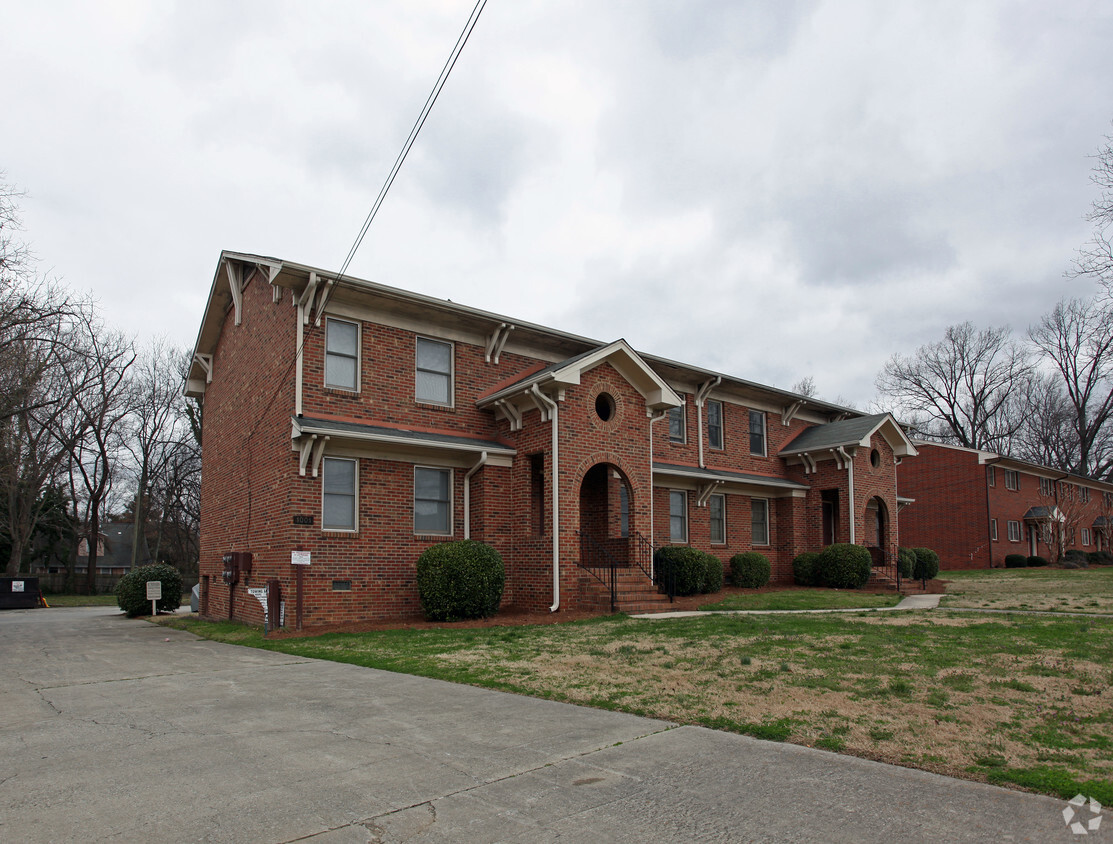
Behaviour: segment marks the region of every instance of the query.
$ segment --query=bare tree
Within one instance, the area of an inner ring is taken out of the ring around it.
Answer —
[[[818,393],[813,376],[806,376],[797,381],[789,390],[798,395],[803,396],[808,398],[817,397]]]
[[[1077,448],[1074,461],[1066,468],[1077,474],[1099,478],[1113,475],[1113,307],[1095,299],[1090,300],[1074,299],[1062,301],[1036,325],[1029,329],[1029,337],[1044,358],[1057,371],[1070,408],[1070,423]]]
[[[1099,196],[1093,203],[1087,218],[1094,226],[1092,238],[1080,251],[1076,264],[1075,274],[1091,276],[1104,287],[1109,297],[1113,299],[1113,136],[1106,136],[1095,157],[1095,164],[1091,178],[1100,190]]]
[[[1030,462],[1071,472],[1077,463],[1078,443],[1072,420],[1073,411],[1057,373],[1041,372],[1033,375],[1026,384],[1023,402],[1019,404],[1023,412],[1023,424],[1006,450],[1011,455]]]
[[[973,448],[997,450],[1014,436],[1022,424],[1023,415],[1014,411],[1018,387],[1022,387],[1033,370],[1027,352],[1014,341],[1007,327],[977,330],[971,321],[947,328],[943,340],[920,347],[912,358],[894,354],[877,377],[876,384],[880,394],[891,402],[897,415],[915,425],[917,434]]]

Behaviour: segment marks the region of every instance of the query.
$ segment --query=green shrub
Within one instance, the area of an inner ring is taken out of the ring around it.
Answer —
[[[452,621],[493,616],[499,608],[505,580],[505,571],[501,556],[493,547],[473,539],[436,544],[424,551],[417,562],[416,577],[422,609],[430,621]]]
[[[708,565],[706,557],[710,556],[699,550],[688,546],[670,545],[658,549],[654,555],[655,572],[663,585],[668,585],[670,576],[675,578],[675,594],[683,596],[696,594],[702,591],[708,579]]]
[[[1048,560],[1040,556],[1034,556],[1029,556],[1026,560],[1026,567],[1040,567],[1048,565]],[[1085,565],[1084,558],[1079,565]]]
[[[771,566],[769,560],[762,553],[751,551],[734,555],[730,560],[731,576],[731,581],[734,586],[745,588],[761,588],[769,582],[771,575]]]
[[[913,549],[907,548],[899,548],[897,565],[898,567],[898,573],[901,578],[912,578],[916,560],[916,555]]]
[[[819,585],[842,589],[855,589],[863,587],[869,579],[872,567],[872,558],[867,548],[859,545],[843,543],[836,543],[825,548],[818,555],[813,570],[816,581]]]
[[[152,603],[146,596],[146,582],[151,581],[160,581],[162,585],[162,598],[157,601],[157,611],[174,611],[181,605],[182,577],[178,570],[168,564],[153,564],[131,570],[118,581],[115,591],[118,607],[130,617],[149,615]]]
[[[915,555],[915,561],[912,575],[913,579],[928,580],[934,579],[937,575],[939,570],[940,560],[938,555],[934,550],[927,548],[913,548],[912,551]]]
[[[1005,568],[1022,568],[1027,566],[1027,557],[1021,554],[1010,554],[1005,557]]]
[[[1065,551],[1063,558],[1070,561],[1080,563],[1087,562],[1088,558],[1088,554],[1080,549],[1072,548]]]
[[[814,577],[814,567],[815,561],[818,557],[818,552],[803,552],[795,557],[793,561],[793,574],[795,583],[802,586],[812,586],[816,585]]]
[[[1113,564],[1113,554],[1107,551],[1099,551],[1089,552],[1087,555],[1087,562],[1092,565],[1108,565]]]
[[[704,553],[705,573],[705,579],[700,591],[705,594],[710,593],[715,593],[721,591],[724,579],[724,566],[722,560],[712,554]]]

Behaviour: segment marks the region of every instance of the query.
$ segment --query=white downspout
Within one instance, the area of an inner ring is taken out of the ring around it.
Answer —
[[[849,514],[849,538],[850,544],[856,544],[855,529],[856,512],[855,505],[853,459],[846,451],[844,447],[840,446],[837,451],[846,462],[848,470],[848,476]]]
[[[463,492],[464,500],[464,540],[470,539],[470,480],[476,471],[485,465],[488,459],[488,453],[485,449],[476,463],[469,469],[464,478],[464,488]]]
[[[703,433],[703,422],[702,409],[712,389],[721,382],[721,377],[717,377],[706,382],[699,387],[695,399],[697,411],[698,464],[700,468],[705,468]]]
[[[296,370],[295,383],[295,416],[302,417],[303,395],[303,376],[304,308],[304,304],[298,303],[297,308]]]
[[[654,537],[654,495],[653,472],[654,440],[653,442],[653,424],[669,415],[667,410],[662,410],[655,414],[649,414],[649,430],[650,478],[649,495],[650,513],[649,540],[652,547]],[[650,564],[650,577],[653,578],[654,574],[654,562],[651,555]]]
[[[559,570],[560,548],[559,539],[560,531],[559,508],[559,451],[558,428],[558,404],[542,392],[537,384],[533,384],[531,392],[535,398],[549,408],[552,434],[551,450],[552,454],[552,508],[553,512],[552,523],[552,553],[554,602],[549,612],[556,612],[560,606],[560,574]]]

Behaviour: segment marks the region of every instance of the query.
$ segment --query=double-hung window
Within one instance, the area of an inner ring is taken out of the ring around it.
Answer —
[[[1046,496],[1050,496],[1053,494],[1052,485],[1052,480],[1044,477],[1039,477],[1039,484],[1040,494]]]
[[[687,543],[687,492],[674,490],[669,493],[670,541],[677,543]]]
[[[717,401],[708,401],[706,404],[709,447],[713,449],[723,449],[723,406],[721,402]]]
[[[753,498],[751,501],[752,545],[769,545],[768,499]]]
[[[421,534],[451,535],[451,470],[420,467],[415,467],[414,484],[414,533]]]
[[[356,530],[357,472],[357,460],[325,457],[322,461],[322,529],[329,530],[352,531]]]
[[[1021,538],[1020,527],[1019,521],[1010,520],[1007,522],[1008,538],[1009,542],[1019,542]]]
[[[726,544],[725,510],[725,496],[721,494],[714,494],[708,498],[710,543],[715,544]]]
[[[1015,491],[1019,489],[1019,476],[1018,471],[1006,469],[1004,471],[1004,481],[1006,489]]]
[[[1091,545],[1091,534],[1089,528],[1081,528],[1081,542],[1082,546],[1087,546]]]
[[[669,409],[669,436],[670,442],[681,443],[685,443],[685,429],[684,406]]]
[[[750,453],[753,455],[762,456],[766,456],[766,426],[765,413],[761,411],[749,410],[750,440]]]
[[[997,519],[990,519],[990,536],[991,540],[995,542],[998,541],[998,534]]]
[[[996,486],[996,474],[994,466],[987,466],[987,474],[988,484],[991,488]]]
[[[1089,503],[1090,499],[1090,488],[1086,487],[1080,487],[1080,499],[1082,503]]]
[[[325,387],[355,391],[358,390],[359,360],[359,326],[354,323],[328,318],[326,324]]]
[[[418,337],[416,343],[416,370],[415,393],[416,401],[450,406],[453,402],[452,380],[453,376],[453,344]]]

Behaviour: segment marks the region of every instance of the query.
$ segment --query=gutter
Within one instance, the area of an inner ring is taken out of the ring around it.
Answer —
[[[650,483],[648,492],[649,498],[649,528],[648,532],[650,544],[652,549],[654,536],[654,483],[653,479],[654,467],[653,462],[654,453],[653,424],[668,416],[668,410],[663,410],[649,416],[649,455],[650,459],[649,474]],[[653,555],[650,555],[650,575],[651,579],[655,576]]]
[[[848,470],[849,519],[849,540],[850,544],[856,544],[855,527],[856,516],[854,486],[854,474],[853,459],[847,452],[843,446],[839,446],[836,451],[846,462]]]
[[[559,541],[560,531],[559,508],[559,450],[558,427],[558,404],[542,392],[535,383],[530,391],[539,404],[548,408],[550,417],[552,438],[551,443],[552,461],[552,546],[553,590],[554,600],[549,612],[556,612],[560,606],[560,579],[559,560],[560,548]]]
[[[469,469],[464,478],[464,488],[463,492],[464,500],[464,540],[470,539],[470,479],[477,471],[487,463],[488,457],[488,452],[484,449],[478,461]]]

